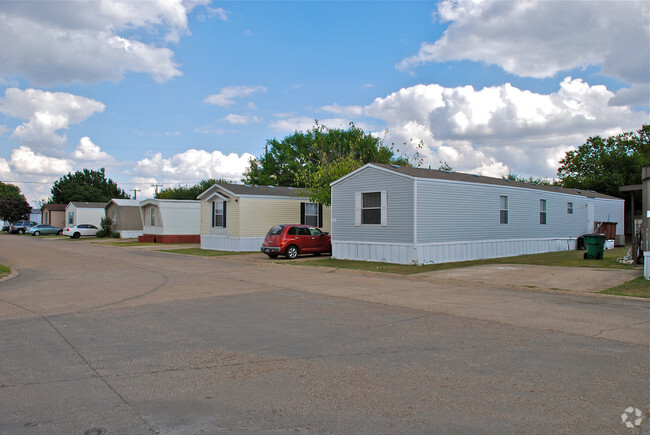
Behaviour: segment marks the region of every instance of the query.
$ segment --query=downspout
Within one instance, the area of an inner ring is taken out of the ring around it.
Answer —
[[[417,177],[414,181],[414,188],[413,199],[414,207],[413,205],[414,210],[413,217],[413,255],[414,263],[419,264],[417,243],[418,242],[417,233],[418,211],[418,200],[417,196],[418,188],[418,182]]]

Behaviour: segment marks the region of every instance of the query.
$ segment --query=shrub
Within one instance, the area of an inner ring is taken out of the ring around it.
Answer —
[[[97,237],[100,238],[112,237],[112,232],[113,234],[112,227],[113,223],[112,219],[106,216],[101,219],[100,224],[100,229],[97,233]]]

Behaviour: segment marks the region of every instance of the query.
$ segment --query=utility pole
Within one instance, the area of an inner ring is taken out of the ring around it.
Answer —
[[[137,199],[137,192],[142,190],[136,188],[134,189],[129,190],[133,192],[134,192],[134,199]]]
[[[150,186],[155,187],[155,191],[156,195],[158,195],[159,189],[159,187],[162,187],[162,184],[153,184]]]

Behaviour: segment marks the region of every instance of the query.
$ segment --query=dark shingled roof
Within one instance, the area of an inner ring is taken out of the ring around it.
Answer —
[[[608,195],[589,190],[564,188],[560,187],[506,180],[506,179],[469,174],[457,172],[436,170],[423,168],[409,167],[373,163],[372,165],[415,178],[426,179],[435,179],[464,182],[506,186],[523,188],[553,192],[589,197],[611,199],[622,199]]]
[[[44,206],[43,204],[42,210],[49,209],[47,210],[54,211],[64,211],[67,205],[68,204],[45,204]]]
[[[105,208],[106,204],[108,203],[96,202],[78,202],[74,201],[70,203],[72,204],[78,208]]]
[[[297,197],[302,196],[299,194],[305,190],[301,188],[275,186],[260,186],[254,185],[232,184],[218,184],[218,186],[238,196],[248,195],[271,196]]]

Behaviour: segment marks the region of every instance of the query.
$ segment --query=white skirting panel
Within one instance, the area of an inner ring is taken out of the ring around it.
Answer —
[[[209,235],[201,235],[201,249],[237,252],[252,252],[259,251],[264,240],[264,237],[251,237],[237,238],[225,236]]]
[[[387,244],[367,242],[346,242],[332,241],[333,258],[368,261],[373,261],[403,264],[419,264],[442,263],[514,256],[547,252],[574,250],[576,246],[576,238],[553,238],[551,239],[530,239],[490,240],[436,243],[415,245],[409,244]]]
[[[121,230],[117,231],[120,233],[120,238],[124,239],[128,239],[137,238],[143,235],[143,230]]]

